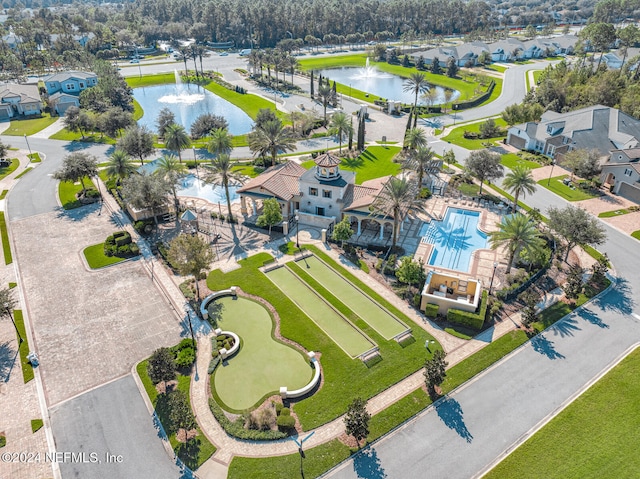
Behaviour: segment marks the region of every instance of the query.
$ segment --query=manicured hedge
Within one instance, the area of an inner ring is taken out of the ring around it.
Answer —
[[[449,309],[447,313],[447,320],[452,323],[459,324],[479,331],[483,326],[486,315],[488,294],[486,290],[482,292],[482,297],[479,312],[475,313],[468,312],[455,309]]]
[[[436,317],[438,313],[439,307],[437,304],[428,303],[425,307],[425,315],[430,318],[434,318]]]

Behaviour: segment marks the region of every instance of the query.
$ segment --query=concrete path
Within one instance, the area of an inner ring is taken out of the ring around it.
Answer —
[[[64,129],[64,121],[63,117],[59,117],[56,121],[42,130],[34,134],[29,136],[29,138],[34,138],[47,139],[56,133]]]

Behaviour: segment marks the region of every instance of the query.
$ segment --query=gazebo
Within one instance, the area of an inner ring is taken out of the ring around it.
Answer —
[[[198,219],[196,214],[192,210],[188,209],[180,216],[181,230],[182,232],[188,234],[196,234],[198,230]]]

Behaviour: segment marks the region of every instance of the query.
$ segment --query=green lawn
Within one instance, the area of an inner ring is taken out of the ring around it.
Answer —
[[[306,271],[339,300],[372,327],[381,335],[388,340],[405,331],[409,328],[371,299],[331,268],[315,256],[306,259],[308,266]]]
[[[602,195],[599,194],[594,194],[576,187],[573,189],[566,185],[561,181],[569,175],[561,175],[563,176],[554,177],[550,179],[545,179],[538,181],[538,184],[548,189],[558,195],[569,201],[579,201],[594,198]]]
[[[491,142],[506,137],[506,131],[507,123],[501,118],[494,119],[497,126],[505,130],[505,134],[488,139],[470,139],[464,138],[464,132],[466,131],[474,133],[479,133],[480,126],[485,122],[483,121],[465,125],[453,129],[446,137],[442,138],[445,141],[472,150],[476,150],[486,148],[482,143]]]
[[[252,94],[241,94],[212,81],[203,87],[204,88],[235,105],[241,109],[254,120],[260,109],[269,109],[273,110],[275,108],[273,102]],[[284,123],[290,123],[288,115],[278,110],[277,109],[276,114]]]
[[[186,451],[182,444],[177,441],[174,432],[167,431],[165,426],[165,432],[167,433],[170,444],[177,455],[190,469],[195,470],[215,453],[216,447],[212,444],[209,441],[199,428],[197,436],[194,439],[196,447],[194,451]],[[148,360],[145,360],[137,365],[136,370],[139,377],[151,402],[154,407],[160,421],[163,425],[167,425],[171,423],[163,399],[163,395],[159,395],[155,387],[149,377],[147,371]],[[177,378],[178,383],[177,389],[181,390],[190,399],[190,376],[184,376],[178,373]]]
[[[134,105],[133,117],[134,121],[138,121],[139,120],[143,117],[144,113],[143,109],[137,100],[133,99],[133,107]]]
[[[50,136],[49,138],[52,139],[67,141],[77,141],[91,143],[116,144],[116,140],[108,136],[97,133],[89,134],[85,134],[83,138],[79,132],[73,132],[65,128]]]
[[[640,240],[640,230],[638,230],[631,233],[631,236],[635,238],[636,239]]]
[[[78,182],[74,183],[65,181],[61,181],[58,188],[59,198],[63,208],[66,210],[74,209],[82,206],[81,202],[77,200],[76,196],[82,189],[82,185]],[[90,180],[87,178],[85,178],[85,184],[88,188],[90,185]]]
[[[212,392],[218,403],[226,409],[235,412],[242,412],[259,404],[268,396],[279,393],[279,388],[286,385],[289,390],[298,389],[306,385],[313,376],[313,371],[304,355],[298,350],[273,338],[274,323],[268,310],[259,303],[243,297],[236,298],[224,297],[215,301],[223,306],[222,316],[218,323],[220,329],[233,331],[241,338],[242,346],[241,351],[226,363],[222,363],[216,370],[211,385]]]
[[[26,156],[30,159],[30,162],[34,163],[38,163],[42,161],[40,154],[37,152],[33,153],[31,153]]]
[[[369,146],[361,155],[353,159],[344,158],[341,163],[340,168],[346,170],[356,172],[356,184],[361,184],[366,181],[377,178],[389,175],[395,175],[399,173],[401,169],[401,164],[392,161],[402,149],[400,147],[392,146]],[[314,160],[303,162],[301,166],[308,169],[312,168],[315,164]]]
[[[619,216],[631,213],[631,211],[627,209],[620,209],[616,210],[610,211],[600,213],[598,216],[600,218],[607,218]]]
[[[28,136],[32,135],[42,130],[55,122],[59,118],[55,117],[51,118],[49,114],[43,114],[43,116],[38,118],[22,119],[16,119],[12,120],[8,129],[3,132],[3,135],[14,136],[24,136],[25,134]]]
[[[534,161],[526,160],[513,153],[510,153],[501,155],[501,161],[502,165],[512,170],[516,166],[524,166],[528,168],[533,169],[540,168],[542,165]]]
[[[535,84],[537,85],[540,78],[543,72],[543,70],[536,70],[533,72],[533,76]]]
[[[515,330],[504,335],[489,344],[476,353],[447,370],[447,377],[441,386],[444,394],[449,393],[498,361],[526,342],[529,338],[523,330]],[[372,417],[369,425],[370,433],[367,439],[370,442],[380,437],[414,416],[431,404],[431,399],[420,389],[411,393]],[[229,478],[258,478],[263,477],[276,478],[293,477],[294,460],[297,455],[281,456],[282,462],[275,461],[276,458],[255,459],[236,457],[232,460],[229,471]],[[307,456],[317,458],[313,465],[314,477],[320,475],[346,458],[349,453],[348,449],[336,440],[304,452]],[[573,308],[565,309],[559,304],[548,313],[543,313],[542,319],[534,325],[535,330],[539,331],[568,314]],[[581,295],[576,304],[582,304],[587,300],[587,296]],[[586,289],[592,297],[598,292],[591,288]],[[318,255],[318,250],[311,245]]]
[[[503,73],[509,68],[501,65],[492,64],[488,66],[483,67],[487,70],[496,71],[502,73]]]
[[[16,179],[16,180],[20,178],[26,174],[30,171],[33,170],[33,167],[29,167],[31,166],[27,167],[27,168],[17,175],[16,175],[14,179]]]
[[[30,350],[24,322],[24,318],[21,310],[14,310],[13,313],[16,326],[19,331],[23,341],[20,345],[19,352],[24,384],[35,378],[34,377],[34,371],[30,362],[28,361],[27,356]]]
[[[11,164],[7,167],[0,167],[0,179],[3,179],[14,171],[19,167],[19,161],[17,158],[13,158],[12,160],[11,158]]]
[[[104,253],[104,243],[101,243],[87,247],[82,251],[90,268],[97,269],[114,264],[124,261],[126,258],[114,256],[106,256]]]
[[[175,83],[175,73],[160,73],[158,74],[148,75],[144,75],[141,77],[126,77],[125,80],[128,85],[132,88],[151,86],[164,84],[171,83]]]
[[[7,226],[5,215],[4,211],[0,211],[0,237],[2,244],[5,263],[7,265],[12,263],[12,255]]]
[[[331,308],[328,304],[287,267],[273,269],[267,275],[274,283],[280,289],[310,318],[337,344],[344,350],[346,354],[353,358],[373,348],[375,344],[364,335],[361,331]]]
[[[236,173],[252,178],[256,177],[264,171],[264,168],[255,166],[250,164],[244,164],[240,165],[232,166],[232,170]]]
[[[295,411],[305,431],[329,422],[345,412],[349,403],[357,396],[367,399],[377,394],[422,367],[425,359],[424,341],[432,338],[419,328],[414,328],[415,343],[403,347],[392,341],[386,341],[366,323],[353,315],[346,317],[378,344],[383,360],[370,368],[360,361],[350,359],[339,346],[299,309],[295,303],[257,269],[273,258],[268,254],[262,253],[240,261],[241,268],[225,273],[215,269],[208,275],[207,284],[211,290],[220,290],[235,285],[239,286],[246,292],[264,298],[279,312],[281,335],[302,345],[305,349],[321,352],[324,381],[322,388],[311,396],[295,404]],[[328,264],[407,324],[411,324],[411,320],[400,311],[319,249],[309,247]],[[346,310],[340,309],[344,316],[350,313]]]
[[[640,417],[637,413],[637,399],[640,394],[640,383],[636,380],[640,367],[640,348],[636,350],[562,411],[546,425],[508,456],[484,477],[494,479],[518,477],[539,478],[611,478],[634,477],[640,468],[640,457],[637,453],[637,445],[640,440]]]

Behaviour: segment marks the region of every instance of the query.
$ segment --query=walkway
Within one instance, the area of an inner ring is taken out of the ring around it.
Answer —
[[[29,138],[36,138],[47,139],[56,133],[60,131],[65,128],[64,121],[64,117],[59,117],[55,122],[43,129],[29,136]]]

